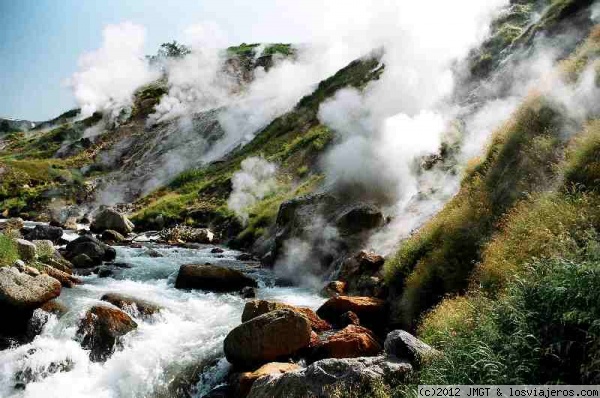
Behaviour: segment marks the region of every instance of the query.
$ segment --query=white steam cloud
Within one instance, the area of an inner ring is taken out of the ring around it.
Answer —
[[[234,212],[242,222],[246,223],[248,219],[248,211],[252,206],[265,197],[275,191],[277,184],[275,176],[277,169],[275,165],[259,157],[250,157],[241,162],[241,170],[235,173],[232,177],[232,186],[233,190],[227,202],[228,208]]]
[[[74,74],[69,81],[76,100],[82,109],[82,116],[88,116],[97,111],[108,113],[113,118],[117,117],[123,110],[127,110],[131,105],[132,95],[137,88],[157,78],[159,74],[150,70],[144,57],[145,28],[128,22],[117,25],[109,25],[104,29],[102,46],[97,50],[87,53],[80,57],[79,64],[79,71]]]

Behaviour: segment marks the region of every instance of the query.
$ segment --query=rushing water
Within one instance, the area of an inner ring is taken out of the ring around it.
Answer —
[[[174,280],[181,264],[206,262],[239,268],[259,279],[258,298],[270,299],[316,308],[324,301],[312,292],[298,288],[273,286],[273,277],[268,271],[247,266],[234,260],[238,252],[228,250],[220,254],[212,254],[209,246],[194,250],[159,246],[151,246],[164,256],[157,258],[149,257],[147,248],[117,248],[117,261],[131,264],[131,268],[122,270],[110,278],[84,277],[85,284],[69,289],[63,289],[58,301],[69,307],[69,312],[60,318],[52,316],[41,332],[32,343],[0,352],[0,397],[173,397],[176,386],[197,379],[197,374],[201,376],[195,387],[195,396],[202,396],[225,375],[229,366],[222,353],[222,342],[229,331],[239,323],[245,300],[234,294],[218,294],[199,291],[182,291],[174,288]],[[99,298],[107,292],[117,292],[154,302],[164,309],[149,319],[135,318],[139,328],[125,336],[123,349],[114,353],[105,363],[92,363],[75,337],[78,322],[89,307],[100,302]],[[25,389],[15,387],[24,376],[35,380],[26,384]]]

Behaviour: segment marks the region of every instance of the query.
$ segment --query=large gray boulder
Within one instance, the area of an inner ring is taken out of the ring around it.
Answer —
[[[295,311],[288,309],[280,309],[259,316],[234,328],[226,337],[224,343],[224,350],[227,360],[238,368],[247,369],[291,356],[299,350],[310,345],[311,327],[307,318]]]
[[[18,271],[15,267],[0,267],[0,306],[7,307],[17,310],[33,310],[39,307],[46,302],[58,296],[61,290],[61,285],[59,281],[49,276],[44,274],[34,277]]]
[[[125,235],[133,231],[135,226],[126,216],[112,209],[108,208],[98,212],[90,226],[90,231],[99,233],[107,230],[112,230]]]
[[[258,287],[257,282],[252,278],[246,275],[240,271],[229,268],[207,264],[203,265],[193,264],[181,265],[175,284],[175,287],[179,289],[198,289],[216,292],[235,292],[239,291],[245,287]]]
[[[407,362],[383,356],[343,359],[326,359],[315,362],[304,369],[290,372],[262,377],[255,381],[247,398],[267,398],[278,397],[295,398],[316,397],[325,398],[338,396],[335,389],[348,390],[358,384],[364,386],[369,383],[378,383],[383,382],[395,385],[404,381],[412,373],[412,366]]]
[[[45,274],[40,274],[36,276],[32,276],[13,267],[0,267],[0,314],[2,314],[2,320],[0,323],[0,334],[21,337],[27,333],[28,322],[32,317],[34,310],[40,307],[44,304],[60,295],[61,287],[61,283],[57,280]]]

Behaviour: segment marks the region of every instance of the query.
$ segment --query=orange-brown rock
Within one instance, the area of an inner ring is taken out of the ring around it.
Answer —
[[[269,375],[275,375],[287,373],[287,372],[301,369],[301,366],[291,363],[273,362],[264,365],[252,372],[245,372],[240,375],[238,381],[238,387],[239,397],[246,397],[255,381],[261,377]]]
[[[385,301],[370,297],[360,297],[341,296],[328,299],[317,311],[317,315],[329,322],[337,325],[341,324],[341,319],[342,315],[349,311],[355,313],[360,320],[361,324],[365,325],[373,329],[379,329],[385,324],[387,315]]]
[[[376,356],[382,351],[382,347],[375,339],[374,335],[370,330],[360,326],[350,325],[345,328],[328,337],[319,345],[315,351],[315,356],[317,359],[330,358],[351,358],[371,356]]]
[[[266,313],[241,324],[232,330],[224,340],[224,350],[227,360],[235,366],[242,369],[246,369],[284,358],[288,358],[300,350],[307,347],[310,342],[311,331],[310,324],[307,318],[295,311],[286,308]]]
[[[83,283],[82,280],[72,275],[52,267],[44,264],[43,268],[44,272],[53,278],[59,281],[63,287],[71,288],[74,285]]]
[[[308,319],[312,330],[319,332],[330,330],[331,326],[328,322],[320,318],[314,311],[309,308],[303,307],[297,307],[283,303],[265,300],[253,300],[246,303],[242,316],[242,322],[246,322],[256,317],[275,310],[284,309],[289,309],[299,313]]]
[[[101,362],[110,357],[117,347],[120,346],[120,337],[137,328],[137,323],[131,319],[131,317],[123,311],[103,305],[97,305],[89,309],[80,323],[78,328],[77,335],[81,340],[82,348],[90,350],[90,360],[96,362]]]

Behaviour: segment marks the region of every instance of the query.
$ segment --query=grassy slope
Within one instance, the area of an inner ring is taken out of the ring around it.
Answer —
[[[260,156],[279,165],[279,189],[250,210],[249,224],[244,228],[238,225],[237,236],[240,244],[248,244],[261,235],[265,228],[273,223],[280,203],[285,200],[314,190],[320,180],[317,164],[318,156],[333,138],[332,132],[318,123],[317,114],[319,105],[341,88],[348,86],[363,87],[370,81],[377,78],[382,70],[377,59],[371,58],[363,60],[357,60],[322,82],[312,94],[301,99],[293,110],[276,119],[261,131],[250,143],[234,152],[223,161],[214,163],[204,168],[184,172],[168,186],[139,201],[140,210],[134,215],[134,221],[140,225],[151,227],[155,218],[160,214],[168,222],[187,222],[220,226],[235,223],[233,214],[226,208],[226,201],[231,191],[231,176],[239,169],[241,161],[248,157]]]
[[[394,287],[392,297],[397,322],[417,328],[420,337],[443,351],[443,355],[424,366],[414,381],[423,384],[523,384],[549,383],[594,384],[600,381],[600,298],[597,287],[600,282],[600,120],[590,120],[581,132],[566,141],[560,138],[561,109],[541,97],[527,99],[506,125],[496,132],[486,156],[470,169],[463,181],[461,191],[437,216],[403,244],[395,257],[386,264],[387,280]],[[589,61],[594,61],[600,47],[600,29],[596,28],[586,43],[558,67],[566,81],[573,82]]]

